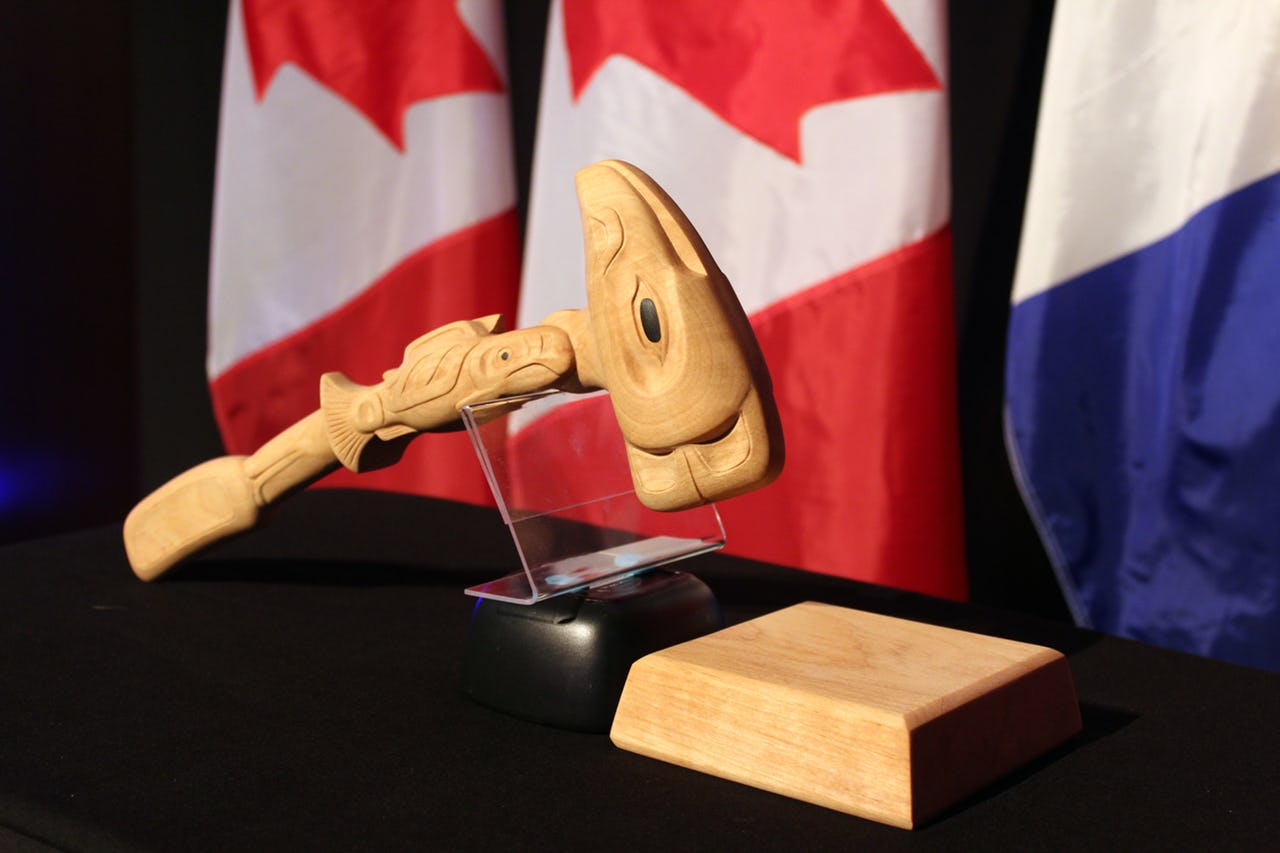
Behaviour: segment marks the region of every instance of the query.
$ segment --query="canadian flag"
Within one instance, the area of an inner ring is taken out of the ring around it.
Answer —
[[[515,314],[519,264],[514,182],[500,6],[496,0],[233,0],[229,19],[218,157],[210,292],[208,369],[215,411],[228,451],[247,454],[318,406],[318,377],[338,369],[359,383],[377,383],[383,371],[399,365],[404,345],[427,331],[449,322],[497,313]],[[493,500],[464,433],[414,443],[397,466],[358,476],[339,470],[323,483],[399,490],[482,503]]]
[[[957,598],[966,596],[955,401],[944,4],[906,0],[683,2],[679,0],[563,0],[553,6],[547,44],[520,308],[520,325],[533,324],[554,310],[584,304],[582,239],[572,178],[577,168],[609,157],[635,163],[666,189],[694,223],[747,309],[768,362],[786,436],[787,467],[772,486],[721,504],[730,551],[748,557]]]

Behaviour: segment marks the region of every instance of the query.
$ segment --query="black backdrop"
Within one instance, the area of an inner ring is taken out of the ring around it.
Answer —
[[[184,468],[222,452],[204,385],[205,292],[226,1],[213,0],[47,0],[33,4],[0,3],[0,355],[5,371],[5,403],[0,406],[0,543],[119,519],[140,495]],[[1049,566],[1011,479],[1001,437],[1002,372],[1008,303],[1052,4],[1010,0],[955,0],[951,6],[950,62],[954,233],[961,433],[968,555],[974,601],[1066,619]],[[548,3],[544,0],[505,0],[520,199],[527,187]]]

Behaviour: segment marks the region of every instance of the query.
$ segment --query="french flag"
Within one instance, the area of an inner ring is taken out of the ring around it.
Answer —
[[[1007,439],[1014,467],[1077,621],[1098,630],[1259,667],[1280,670],[1280,6],[1272,2],[1190,3],[1115,3],[1108,0],[1068,0],[1055,13],[1011,314],[1006,381]]]
[[[694,223],[748,313],[770,369],[786,440],[786,467],[773,485],[721,503],[729,553],[961,599],[966,595],[956,418],[944,3],[905,0],[688,2],[672,0],[563,0],[551,8],[520,301],[520,325],[531,325],[556,309],[584,305],[582,237],[573,180],[574,171],[596,160],[619,159],[637,164],[663,186]],[[512,438],[519,445],[536,422]]]

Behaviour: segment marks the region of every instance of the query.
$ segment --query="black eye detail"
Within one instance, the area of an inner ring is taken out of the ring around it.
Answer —
[[[504,361],[509,359],[509,352],[505,351],[501,352],[500,357]]]
[[[645,335],[650,342],[658,343],[661,339],[661,329],[657,309],[652,299],[644,298],[640,304],[640,319]]]

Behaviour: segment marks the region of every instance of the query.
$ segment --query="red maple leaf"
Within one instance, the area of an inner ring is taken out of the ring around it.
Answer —
[[[459,17],[454,0],[243,0],[246,36],[258,99],[262,99],[281,65],[291,62],[347,101],[381,131],[396,148],[403,150],[403,116],[408,106],[422,100],[460,92],[501,92],[505,87],[486,54]]]
[[[653,0],[646,2],[612,2],[608,0],[565,0],[563,10],[574,97],[579,98],[597,70],[612,54],[626,55],[671,81],[742,132],[800,162],[800,119],[807,110],[825,103],[895,91],[938,89],[942,86],[925,59],[882,0],[740,0],[736,2]]]

